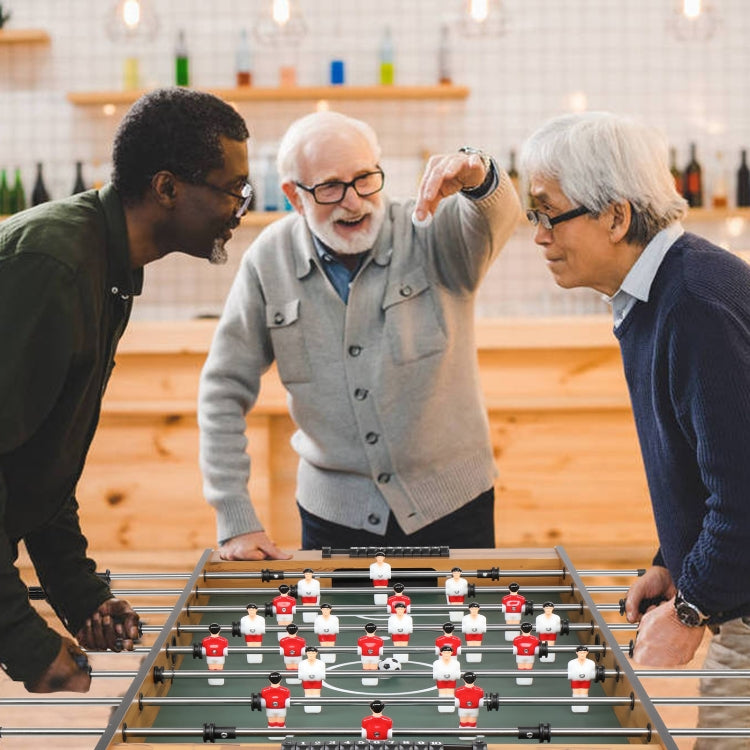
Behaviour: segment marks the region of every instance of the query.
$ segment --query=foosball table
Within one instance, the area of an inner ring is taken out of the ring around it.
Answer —
[[[621,615],[621,603],[599,604],[562,548],[546,550],[450,550],[443,548],[383,548],[391,576],[379,587],[369,578],[376,548],[300,552],[290,561],[226,562],[210,551],[204,553],[97,746],[103,750],[122,746],[186,748],[209,742],[280,750],[387,750],[483,750],[533,742],[578,747],[612,748],[629,742],[673,749],[677,746],[627,659],[628,644],[619,644],[612,630],[628,627]],[[306,646],[315,646],[326,671],[318,692],[300,683],[296,669],[281,652],[280,639],[289,635],[286,626],[278,623],[273,600],[289,585],[287,597],[297,595],[308,568],[321,591],[309,605],[297,601],[292,618]],[[470,670],[485,693],[475,726],[462,726],[456,699],[439,690],[433,672],[438,656],[435,643],[449,621],[462,642],[457,658],[462,676]],[[521,619],[534,625],[544,603],[552,603],[561,623],[556,640],[538,643],[531,669],[520,669],[512,640],[523,633],[501,603],[514,582],[523,601]],[[395,645],[388,626],[387,600],[397,582],[403,584],[413,628],[406,644]],[[263,691],[275,671],[289,692],[283,726],[271,726]],[[587,697],[573,696],[567,667],[583,644],[593,665]],[[379,699],[392,723],[392,734],[379,740],[363,739],[361,723]],[[371,622],[384,642],[377,669],[364,669],[357,645]],[[322,603],[328,603],[339,624],[334,645],[320,643],[314,624]],[[469,645],[461,627],[473,602],[487,621],[480,645]],[[252,644],[243,636],[241,622],[251,602],[266,622],[265,633]],[[210,658],[209,626],[216,624],[227,644],[220,658]],[[466,594],[448,600],[445,584],[459,567]]]

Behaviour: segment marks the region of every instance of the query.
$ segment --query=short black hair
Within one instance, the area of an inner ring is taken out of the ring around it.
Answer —
[[[243,119],[230,105],[213,95],[184,88],[172,87],[157,89],[142,96],[136,101],[120,123],[114,139],[112,183],[125,203],[134,203],[142,198],[152,176],[162,170],[167,170],[187,181],[201,181],[209,171],[223,168],[223,152],[220,142],[221,136],[238,141],[245,141],[250,135]]]

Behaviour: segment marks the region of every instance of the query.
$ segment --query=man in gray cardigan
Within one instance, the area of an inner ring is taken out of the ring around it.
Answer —
[[[521,208],[508,176],[487,155],[470,148],[430,158],[416,199],[398,203],[385,198],[378,140],[369,125],[334,112],[318,112],[293,123],[281,142],[277,161],[283,189],[296,213],[269,226],[246,252],[228,298],[201,377],[199,400],[200,450],[205,496],[217,513],[220,554],[225,560],[287,557],[264,532],[247,492],[250,464],[246,451],[245,416],[257,400],[261,376],[275,360],[297,430],[291,443],[299,455],[297,501],[302,520],[302,547],[450,544],[455,547],[494,547],[494,465],[486,413],[482,400],[474,338],[474,301],[481,279],[516,226]]]

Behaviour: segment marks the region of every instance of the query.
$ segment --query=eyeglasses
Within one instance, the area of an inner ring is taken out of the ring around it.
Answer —
[[[240,201],[240,205],[235,213],[235,217],[239,219],[245,214],[253,197],[253,187],[249,182],[245,181],[239,193],[234,192],[217,186],[205,181],[195,183],[209,188],[215,191],[229,195]]]
[[[534,226],[540,225],[546,230],[551,230],[554,225],[576,218],[585,214],[590,213],[589,209],[583,206],[581,206],[551,218],[548,214],[534,210],[528,210],[526,214],[528,221]]]
[[[359,197],[367,197],[381,191],[384,185],[384,174],[381,169],[360,175],[349,182],[338,181],[323,182],[310,187],[295,181],[296,186],[310,193],[318,204],[324,205],[335,204],[343,201],[347,191],[351,186]]]

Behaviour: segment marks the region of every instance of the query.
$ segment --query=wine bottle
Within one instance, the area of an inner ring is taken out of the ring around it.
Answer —
[[[15,168],[14,184],[11,190],[11,213],[14,213],[22,211],[26,208],[26,201],[25,192],[21,178],[21,172],[20,168]]]
[[[246,29],[241,29],[239,41],[235,56],[236,78],[236,85],[239,87],[252,85],[252,57]]]
[[[452,67],[450,43],[450,28],[448,24],[443,24],[441,27],[439,47],[438,48],[438,79],[440,84],[447,85],[452,84]]]
[[[381,40],[379,53],[380,63],[380,83],[383,85],[393,85],[395,78],[394,55],[394,48],[391,30],[390,26],[386,26]]]
[[[4,167],[0,173],[0,215],[9,215],[11,212],[10,190],[7,179],[6,169]]]
[[[177,43],[175,49],[175,82],[177,86],[189,86],[189,63],[188,52],[185,37],[185,32],[181,29],[178,33]]]
[[[43,167],[42,163],[37,163],[37,172],[31,198],[32,206],[34,206],[49,201],[50,197],[45,187],[43,176]]]
[[[750,206],[750,170],[748,169],[747,160],[746,149],[741,149],[741,163],[737,173],[737,207],[743,207]]]
[[[690,160],[685,170],[684,188],[685,192],[684,194],[690,207],[699,207],[703,206],[703,198],[702,169],[697,159],[695,143],[690,143]]]
[[[76,175],[74,184],[72,192],[73,195],[83,192],[87,189],[83,179],[82,170],[82,162],[77,160],[76,165]]]
[[[676,149],[672,146],[669,150],[670,156],[670,171],[674,180],[675,188],[679,194],[684,195],[683,175],[682,174],[677,166],[676,155]]]

